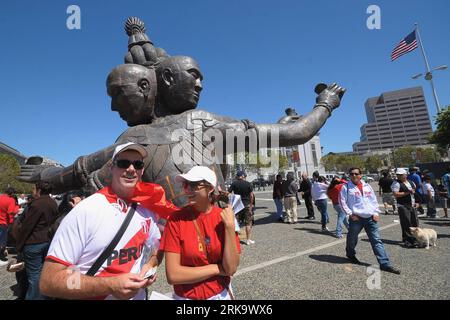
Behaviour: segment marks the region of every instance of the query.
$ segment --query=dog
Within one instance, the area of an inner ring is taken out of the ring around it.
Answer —
[[[423,228],[414,227],[410,227],[410,230],[412,234],[417,240],[420,244],[425,245],[426,245],[426,249],[429,249],[430,245],[436,246],[437,236],[436,230]]]

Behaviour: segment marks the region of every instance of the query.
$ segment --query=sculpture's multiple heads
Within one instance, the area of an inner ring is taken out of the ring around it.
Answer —
[[[154,118],[171,114],[179,114],[197,107],[202,89],[202,81],[203,77],[198,64],[193,58],[185,56],[170,56],[161,48],[155,48],[145,33],[145,27],[142,21],[136,18],[128,18],[125,28],[132,41],[125,59],[126,64],[119,66],[112,70],[107,79],[107,87],[108,95],[112,98],[110,110],[119,112],[121,118],[125,120],[129,126],[151,123]]]

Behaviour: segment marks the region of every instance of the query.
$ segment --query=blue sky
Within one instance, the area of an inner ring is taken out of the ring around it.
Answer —
[[[282,116],[287,106],[293,106],[301,114],[311,111],[315,97],[313,89],[317,82],[337,82],[348,89],[342,104],[321,130],[321,141],[325,152],[351,151],[352,143],[359,140],[361,126],[366,120],[363,104],[366,99],[386,91],[423,85],[432,119],[436,112],[429,84],[424,80],[412,80],[411,76],[426,69],[418,49],[391,63],[389,56],[394,46],[413,30],[414,22],[418,22],[431,66],[450,64],[449,18],[450,2],[446,0],[387,1],[261,0],[123,1],[18,1],[3,1],[0,5],[0,34],[1,48],[0,109],[1,113],[0,140],[28,156],[41,154],[68,165],[80,155],[91,153],[112,143],[127,127],[115,112],[110,112],[110,99],[106,93],[105,81],[110,70],[123,62],[128,39],[122,28],[127,16],[138,16],[146,22],[147,33],[156,45],[164,48],[171,55],[190,55],[198,61],[204,75],[203,90],[199,107],[211,112],[240,119],[248,118],[258,123],[273,123]],[[435,72],[435,82],[441,105],[450,105],[450,70]],[[367,7],[373,3],[381,8],[381,30],[370,30],[366,27]],[[76,3],[81,9],[81,30],[66,29],[67,7]]]

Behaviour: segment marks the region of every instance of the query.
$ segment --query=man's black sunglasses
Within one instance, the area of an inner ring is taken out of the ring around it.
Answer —
[[[125,159],[120,159],[115,161],[116,166],[121,169],[128,169],[132,163],[133,165],[133,167],[137,170],[143,169],[144,167],[144,162],[141,160],[136,160],[132,161]]]

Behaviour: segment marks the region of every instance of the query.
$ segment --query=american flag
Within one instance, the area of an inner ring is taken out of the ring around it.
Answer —
[[[391,54],[391,61],[393,61],[402,55],[412,51],[418,47],[416,36],[416,32],[414,30],[413,32],[400,41],[400,42],[394,49]]]

